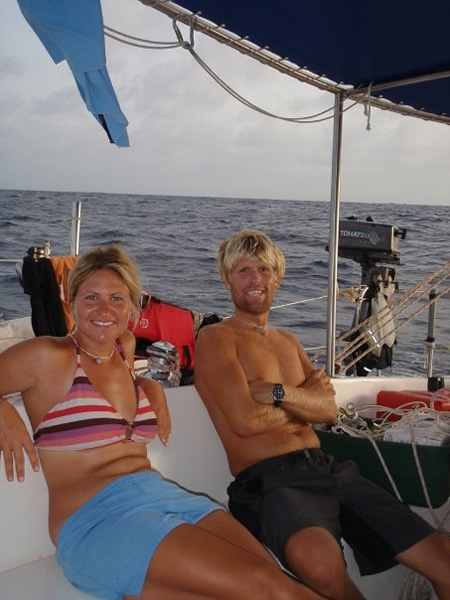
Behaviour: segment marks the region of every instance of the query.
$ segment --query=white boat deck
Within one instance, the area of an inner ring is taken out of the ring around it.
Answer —
[[[54,557],[54,549],[47,532],[47,490],[42,474],[32,472],[28,469],[25,483],[8,483],[4,479],[0,484],[0,599],[5,600],[82,600],[88,597],[71,586],[65,579]],[[167,477],[175,480],[193,491],[202,491],[221,501],[226,500],[226,488],[231,479],[228,468],[225,454],[205,409],[193,386],[170,389],[167,395],[173,423],[173,432],[169,447],[165,448],[156,438],[148,447],[153,464]],[[397,389],[425,389],[426,380],[374,378],[358,379],[336,379],[335,384],[339,404],[346,404],[349,400],[356,404],[373,402],[378,389],[385,389],[388,385]],[[351,552],[346,547],[346,556],[352,576],[368,600],[395,600],[399,595],[405,570],[401,565],[380,575],[361,578],[356,570]],[[442,516],[448,508],[448,503],[439,509]],[[24,414],[23,406],[18,402],[19,410]],[[426,509],[418,509],[426,516]]]
[[[21,318],[3,321],[0,321],[0,353],[9,347],[26,339],[34,337],[34,332],[31,323],[31,317],[24,317]]]

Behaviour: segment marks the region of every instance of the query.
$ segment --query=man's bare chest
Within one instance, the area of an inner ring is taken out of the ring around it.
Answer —
[[[304,371],[296,347],[279,336],[262,335],[255,333],[251,336],[246,336],[246,339],[237,344],[238,359],[245,373],[247,381],[259,380],[272,381],[279,381],[293,385],[299,385],[304,379]]]

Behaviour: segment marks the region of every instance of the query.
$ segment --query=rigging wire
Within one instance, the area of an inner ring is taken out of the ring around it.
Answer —
[[[110,38],[121,43],[140,48],[157,50],[162,49],[173,49],[182,47],[182,43],[174,41],[170,42],[146,40],[146,39],[135,37],[121,32],[105,25],[104,30],[105,35]]]
[[[104,31],[106,36],[118,42],[139,48],[156,50],[181,48],[187,50],[202,69],[226,92],[243,105],[259,113],[268,117],[288,122],[300,124],[309,124],[322,122],[334,119],[334,105],[322,111],[309,115],[301,117],[289,117],[276,114],[261,107],[250,101],[240,94],[222,79],[199,55],[194,49],[194,37],[195,31],[194,27],[195,17],[193,14],[189,19],[190,37],[189,41],[184,39],[178,25],[179,16],[173,17],[173,27],[178,41],[167,42],[148,40],[129,35],[104,25]],[[346,112],[361,102],[353,101],[350,105],[342,109],[341,113]]]
[[[336,362],[341,363],[351,355],[359,352],[352,362],[341,365],[340,374],[344,374],[371,351],[371,347],[361,350],[367,342],[368,332],[363,330],[369,323],[371,332],[376,335],[383,326],[383,318],[393,323],[392,329],[388,330],[384,335],[388,336],[402,329],[421,313],[450,292],[450,286],[445,288],[441,292],[404,318],[399,324],[398,318],[425,297],[431,288],[445,281],[450,277],[450,273],[441,275],[450,265],[450,260],[446,263],[424,278],[406,292],[397,300],[393,300],[375,316],[381,323],[371,322],[374,316],[370,316],[365,320],[338,336],[335,341],[337,346],[343,346],[342,350],[336,355]],[[321,300],[328,298],[328,293],[319,296],[294,301],[272,306],[270,311]],[[353,286],[338,292],[338,296],[353,302],[357,301],[357,290],[361,290],[361,286]],[[319,346],[304,348],[309,353],[316,352],[310,359],[313,364],[318,364],[318,359],[326,353],[326,346]],[[450,346],[442,345],[434,345],[441,350],[450,350]],[[348,338],[355,334],[354,339],[349,342]],[[383,338],[378,341],[382,344]],[[427,284],[427,288],[421,291]],[[393,322],[397,319],[397,325]],[[435,278],[441,276],[437,281]]]
[[[274,306],[271,307],[270,310],[274,310],[300,304],[302,304],[327,298],[329,294],[325,294],[323,295],[318,297],[301,300],[299,300]]]
[[[325,117],[321,116],[325,114],[330,113],[334,110],[333,106],[315,114],[304,117],[289,117],[278,115],[263,108],[253,103],[242,96],[230,86],[213,71],[200,57],[192,47],[186,47],[196,61],[217,84],[235,99],[245,106],[259,113],[269,117],[288,122],[308,124],[321,122],[333,119],[335,114],[330,114]],[[349,110],[358,103],[356,101],[349,106],[341,111],[343,113]]]
[[[310,302],[324,299],[328,297],[328,292],[322,295],[317,297],[307,299],[299,300],[274,306],[269,310],[274,310],[291,306]],[[344,298],[348,300],[354,301],[356,297],[356,286],[351,286],[353,287],[348,288],[338,291],[337,295]]]
[[[401,329],[405,326],[432,304],[442,297],[450,292],[450,286],[437,295],[435,299],[431,300],[421,307],[420,307],[408,317],[403,320],[399,325],[393,325],[392,329],[385,335],[389,335]],[[365,331],[356,338],[359,342],[355,346],[351,344],[342,351],[336,358],[337,361],[342,361],[354,352],[362,347],[367,341],[367,333]],[[367,348],[352,361],[346,364],[342,369],[343,373],[352,367],[371,351],[371,349]],[[371,321],[373,317],[368,318],[356,327],[361,328],[370,323],[371,325],[371,331],[376,334],[381,327],[381,323],[379,324],[371,324]],[[427,289],[420,297],[415,300],[400,311],[396,316],[400,315],[408,309],[427,293]],[[381,339],[379,343],[381,344],[383,340]],[[348,336],[344,333],[344,337]]]
[[[195,15],[191,15],[188,20],[189,24],[190,37],[189,41],[184,39],[177,22],[181,15],[176,15],[172,21],[177,41],[166,42],[160,41],[151,41],[126,34],[105,25],[105,35],[116,41],[145,49],[169,49],[180,48],[188,50],[199,66],[225,91],[238,101],[247,107],[266,116],[288,122],[305,124],[321,122],[334,118],[334,106],[314,114],[302,117],[289,117],[278,115],[260,107],[246,99],[216,74],[198,54],[194,49]],[[382,319],[393,320],[388,311],[392,310],[396,318],[421,299],[427,292],[424,292],[405,308],[398,308],[410,298],[419,284],[398,302],[392,301],[377,314],[378,322],[370,323],[375,320],[370,317],[352,329],[339,336],[336,341],[338,345],[351,335],[362,330],[371,323],[372,329],[375,334],[381,329]],[[336,356],[336,362],[342,362],[350,355],[366,344],[367,334],[364,330]],[[399,325],[393,327],[389,334],[395,332],[403,327],[424,310],[441,297],[449,292],[450,288],[447,288],[434,299],[411,315]],[[367,129],[370,130],[371,106],[370,86],[363,103],[367,120]],[[322,299],[327,297],[327,294],[322,296],[306,300],[301,300],[272,307],[272,310]],[[369,346],[351,362],[346,364],[343,368],[343,374],[372,350]],[[327,349],[320,346],[318,351],[311,361],[315,362]],[[360,102],[356,101],[340,112],[344,113]],[[440,282],[447,279],[446,275]]]
[[[346,347],[336,358],[337,361],[343,361],[350,355],[361,348],[367,341],[368,335],[379,333],[383,325],[383,318],[385,317],[392,322],[392,328],[384,334],[388,336],[404,327],[418,315],[441,298],[450,292],[450,287],[447,287],[437,295],[400,322],[400,324],[395,325],[394,318],[396,319],[412,307],[428,293],[429,289],[425,290],[408,303],[408,300],[412,299],[412,294],[406,294],[400,304],[393,305],[391,314],[387,314],[391,307],[388,305],[385,310],[380,311],[377,315],[378,322],[373,320],[371,315],[364,321],[357,325],[353,330],[363,331],[355,339],[353,343],[349,343]],[[344,371],[350,368],[371,350],[368,348],[351,363],[346,364]],[[344,340],[351,332],[347,332],[341,336]],[[381,345],[384,339],[379,339]],[[448,277],[448,276],[439,281],[441,282]]]
[[[373,316],[369,316],[368,318],[342,334],[337,338],[336,343],[345,342],[351,336],[356,334],[355,338],[347,344],[343,351],[337,354],[336,359],[338,363],[344,361],[348,356],[361,349],[367,341],[367,332],[364,330],[369,327],[375,333],[380,330],[383,325],[383,318],[387,321],[397,318],[411,308],[429,292],[429,288],[419,292],[424,286],[429,285],[432,287],[445,281],[450,275],[450,272],[443,275],[436,281],[432,281],[450,267],[450,261],[447,261],[433,273],[423,279],[397,300],[393,300],[383,309],[377,315],[378,323],[375,322]],[[392,330],[387,333],[389,334],[393,333],[401,329],[405,326],[415,317],[432,304],[450,292],[450,287],[447,287],[424,305],[404,319],[399,325],[393,325]],[[343,367],[343,373],[353,366],[363,357],[371,351],[369,347],[364,352],[359,354],[354,360]],[[316,360],[325,352],[321,351],[314,356],[313,360]]]

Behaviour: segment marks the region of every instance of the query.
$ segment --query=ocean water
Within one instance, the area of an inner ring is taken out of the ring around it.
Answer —
[[[132,252],[140,268],[143,288],[166,300],[203,313],[232,314],[232,305],[218,275],[215,262],[217,247],[222,239],[244,227],[262,229],[278,243],[286,255],[288,269],[275,301],[275,306],[286,304],[291,306],[272,310],[271,325],[288,328],[297,335],[311,356],[326,343],[327,283],[329,206],[327,202],[187,197],[7,190],[0,190],[0,320],[30,315],[30,303],[17,278],[14,262],[3,262],[24,258],[29,247],[42,245],[50,239],[53,256],[69,254],[73,204],[82,201],[80,250],[109,242],[121,242]],[[406,238],[400,241],[401,265],[389,265],[396,270],[400,294],[404,293],[449,260],[449,239],[450,207],[397,204],[341,203],[341,218],[352,216],[364,221],[369,215],[376,222],[407,229]],[[428,310],[417,303],[418,316],[406,324],[407,317],[401,317],[402,328],[398,331],[391,374],[396,375],[412,374],[427,375],[424,363],[424,342],[428,334]],[[436,311],[436,348],[433,371],[435,375],[450,377],[450,293],[438,303]],[[343,290],[361,283],[361,267],[352,260],[340,258],[338,266],[339,288]],[[337,313],[337,332],[344,332],[351,327],[356,304],[339,297]],[[449,285],[447,280],[437,291]]]

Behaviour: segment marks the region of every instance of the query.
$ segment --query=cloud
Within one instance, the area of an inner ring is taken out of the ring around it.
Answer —
[[[332,137],[332,121],[314,124],[291,124],[264,116],[237,102],[212,80],[185,50],[144,50],[106,40],[108,69],[121,106],[129,121],[130,149],[119,149],[110,145],[102,129],[86,110],[66,64],[55,65],[21,14],[15,0],[2,0],[0,7],[0,74],[4,83],[0,108],[0,131],[2,135],[0,154],[0,187],[11,188],[109,192],[307,199],[328,201],[330,196]],[[448,127],[396,115],[376,109],[372,110],[372,130],[368,133],[362,107],[357,106],[345,113],[342,156],[342,201],[393,202],[422,203],[449,204],[450,171],[447,158],[450,154],[450,131]],[[283,116],[298,117],[316,113],[333,106],[334,96],[293,80],[197,33],[194,48],[206,63],[237,92],[264,109]],[[144,39],[175,40],[171,20],[134,0],[109,0],[103,3],[104,21],[108,26]]]

